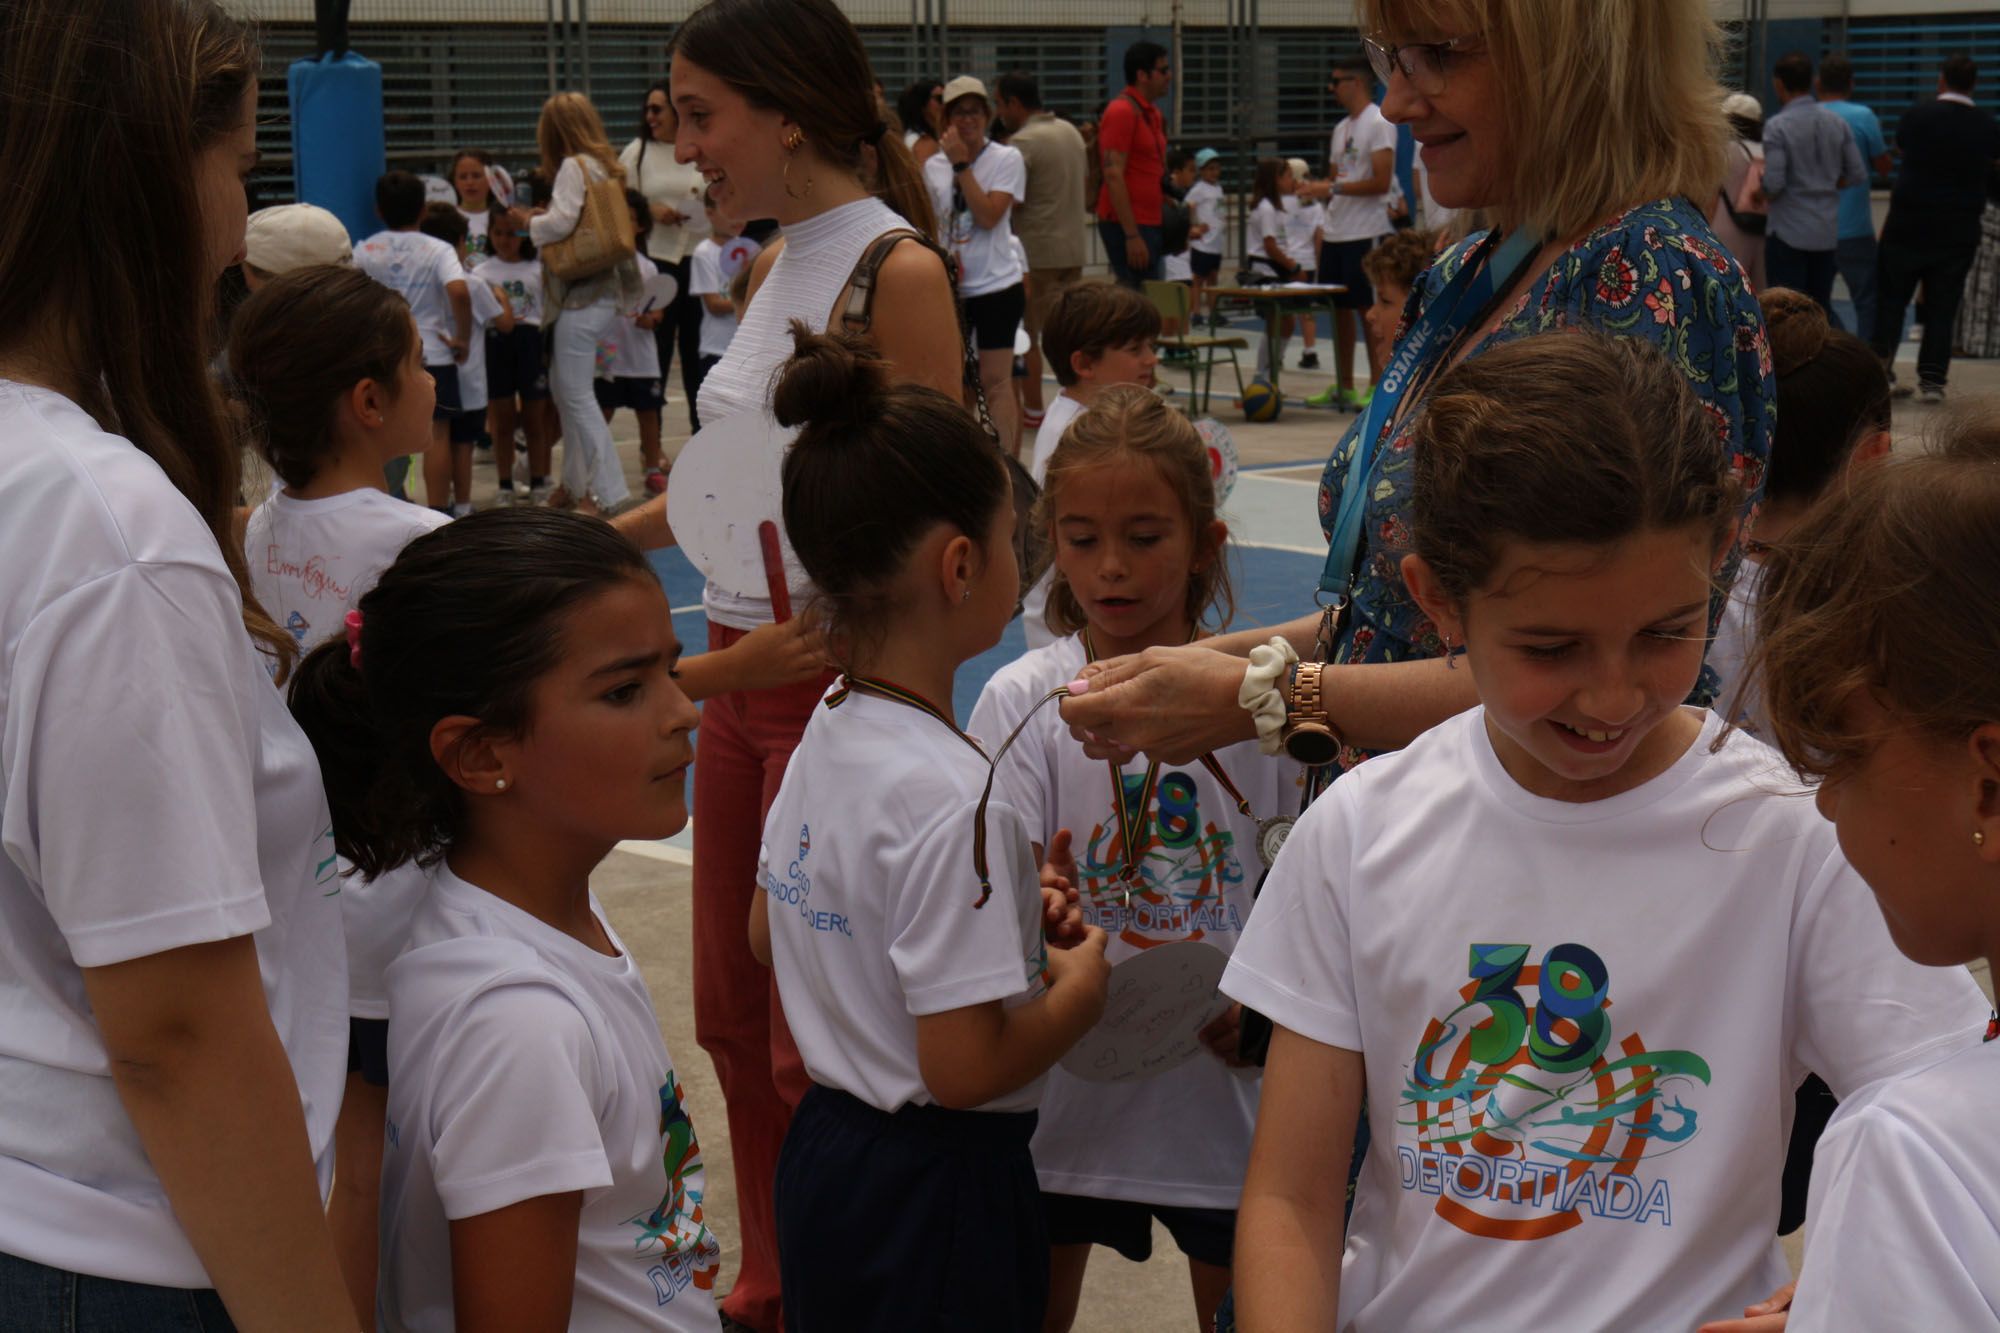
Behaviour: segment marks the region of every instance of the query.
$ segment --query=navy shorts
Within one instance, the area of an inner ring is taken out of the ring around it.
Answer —
[[[525,401],[546,400],[549,396],[542,331],[537,324],[518,323],[507,334],[492,329],[486,333],[488,386],[491,399],[500,400],[518,397]]]
[[[1016,333],[1026,313],[1025,285],[1017,283],[1010,287],[979,296],[965,298],[964,305],[967,319],[972,328],[974,345],[979,351],[1012,350],[1015,345]]]
[[[485,433],[486,421],[486,412],[483,407],[454,414],[448,423],[448,442],[455,446],[474,446]]]
[[[1223,256],[1219,253],[1209,253],[1199,250],[1189,249],[1189,260],[1191,271],[1196,277],[1212,276],[1220,271]]]
[[[794,1114],[777,1162],[774,1196],[785,1324],[796,1333],[857,1329],[1041,1330],[1048,1295],[1049,1256],[1041,1203],[1029,1146],[1037,1117],[1034,1112],[994,1113],[909,1105],[887,1114],[841,1091],[814,1085]]]
[[[441,365],[427,365],[426,370],[434,380],[436,398],[433,415],[434,421],[448,421],[461,413],[461,397],[458,366],[454,363],[445,363]]]
[[[389,1082],[386,1053],[388,1021],[350,1017],[350,1042],[347,1063],[348,1073],[359,1073],[365,1082],[373,1086],[386,1088]]]
[[[1219,1267],[1230,1267],[1237,1214],[1234,1210],[1179,1207],[1045,1192],[1041,1195],[1051,1246],[1090,1244],[1105,1245],[1134,1263],[1145,1263],[1152,1254],[1152,1220],[1157,1217],[1169,1232],[1178,1248],[1189,1258]]]
[[[611,411],[621,408],[628,408],[636,412],[659,412],[664,404],[663,380],[659,378],[618,377],[614,379],[599,378],[592,381],[596,400],[601,409]]]
[[[1377,247],[1385,237],[1352,241],[1323,241],[1320,252],[1319,281],[1324,284],[1340,284],[1347,288],[1346,292],[1333,298],[1333,306],[1343,309],[1365,309],[1374,304],[1372,288],[1362,264],[1363,258]]]

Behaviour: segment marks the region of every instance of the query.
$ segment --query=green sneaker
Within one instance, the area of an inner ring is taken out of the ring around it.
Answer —
[[[1329,385],[1321,391],[1308,397],[1304,401],[1306,406],[1314,408],[1329,408],[1337,406],[1340,401],[1340,392],[1335,385]]]
[[[1373,396],[1373,386],[1360,390],[1345,390],[1339,394],[1341,405],[1351,410],[1358,411],[1368,406]]]

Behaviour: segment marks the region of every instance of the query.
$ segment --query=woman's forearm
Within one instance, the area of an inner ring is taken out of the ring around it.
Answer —
[[[1330,667],[1323,678],[1322,697],[1330,723],[1347,744],[1368,750],[1397,750],[1411,743],[1417,736],[1480,702],[1469,668],[1449,669],[1444,659],[1429,658],[1399,662]]]
[[[237,1326],[244,1330],[355,1330],[355,1317],[339,1270],[310,1155],[297,1080],[270,1018],[252,938],[238,937],[84,971],[85,986],[109,1056],[113,1081],[177,1218]]]

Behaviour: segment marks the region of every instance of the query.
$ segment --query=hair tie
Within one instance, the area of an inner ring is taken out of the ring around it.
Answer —
[[[349,659],[351,667],[358,671],[361,667],[361,635],[363,620],[361,611],[356,609],[347,611],[344,618],[345,635],[349,650]]]

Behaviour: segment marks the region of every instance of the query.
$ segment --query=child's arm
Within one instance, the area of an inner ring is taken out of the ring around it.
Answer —
[[[573,1300],[582,1192],[573,1192],[532,1198],[490,1212],[449,1222],[455,1327],[468,1331],[506,1328],[521,1333],[561,1333],[569,1327]]]
[[[449,342],[455,362],[463,363],[468,353],[473,322],[472,303],[469,289],[462,277],[446,282],[446,292],[453,320],[453,337]]]
[[[784,623],[758,627],[729,647],[682,658],[677,682],[691,700],[699,701],[724,692],[773,688],[813,679],[828,671],[827,653],[815,620],[808,616],[798,616]]]
[[[1245,1330],[1332,1328],[1338,1313],[1340,1270],[1344,1247],[1345,1184],[1364,1085],[1364,1061],[1359,1053],[1325,1045],[1278,1026],[1274,1031],[1263,1081],[1255,1136],[1238,1214],[1234,1277],[1238,1324]]]
[[[494,318],[494,325],[501,333],[510,333],[516,325],[516,318],[511,305],[511,301],[504,289],[497,285],[488,283],[488,286],[499,303],[501,313]]]
[[[1048,953],[1048,990],[1033,1001],[1008,1009],[998,1000],[917,1017],[918,1063],[925,1083],[937,1104],[954,1109],[973,1109],[1024,1086],[1048,1070],[1103,1014],[1110,966],[1105,957],[1106,937],[1101,929],[1087,926],[1082,940],[1072,948]]]
[[[708,313],[718,316],[727,316],[735,314],[735,305],[726,293],[704,293],[701,298],[705,309]]]
[[[753,895],[748,924],[748,936],[750,952],[757,961],[767,967],[772,966],[772,945],[768,906],[768,896],[760,884]]]

